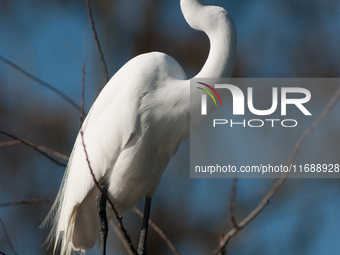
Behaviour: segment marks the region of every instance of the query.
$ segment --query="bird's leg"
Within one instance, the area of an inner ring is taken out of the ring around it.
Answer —
[[[96,200],[97,204],[97,208],[99,213],[100,223],[100,231],[101,241],[102,251],[102,255],[106,255],[106,243],[108,232],[108,223],[106,213],[106,205],[107,201],[106,200],[108,185],[103,181],[100,185],[101,188],[104,194],[103,195],[101,191],[100,190]]]
[[[138,254],[141,255],[145,255],[147,254],[146,249],[146,243],[148,227],[149,218],[150,214],[151,202],[152,198],[147,196],[145,198],[145,202],[143,219],[142,226],[138,248]]]

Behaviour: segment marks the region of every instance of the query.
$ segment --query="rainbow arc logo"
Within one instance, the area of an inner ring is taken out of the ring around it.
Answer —
[[[201,101],[202,99],[201,112],[202,115],[206,115],[207,113],[207,98],[206,94],[202,94]],[[206,87],[212,91],[217,97],[222,107],[222,102],[220,97],[216,90],[211,86],[205,83],[200,82],[196,82]],[[208,94],[213,100],[215,104],[216,107],[217,105],[217,103],[214,96],[213,95],[210,91],[204,88],[198,87],[195,88],[202,90]]]

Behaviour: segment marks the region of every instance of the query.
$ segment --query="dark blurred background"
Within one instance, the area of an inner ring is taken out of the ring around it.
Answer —
[[[237,61],[233,77],[340,77],[340,2],[336,0],[206,0],[206,4],[223,6],[233,17],[238,33]],[[85,109],[89,109],[104,78],[98,52],[84,1],[49,0],[0,0],[0,54],[61,91],[80,104],[81,100],[82,68],[84,62],[86,74]],[[340,181],[336,179],[289,179],[274,197],[268,207],[228,244],[228,254],[340,254],[340,216]],[[189,77],[195,76],[204,63],[209,51],[209,42],[205,35],[190,28],[186,23],[180,11],[179,0],[98,0],[91,3],[98,34],[111,77],[126,61],[139,54],[151,51],[160,51],[169,54],[181,64]],[[185,141],[165,172],[154,198],[151,217],[168,236],[181,254],[207,254],[217,246],[219,235],[231,229],[228,211],[231,179],[189,179],[189,142]],[[0,61],[0,129],[19,137],[69,155],[79,128],[80,113],[51,91],[24,76],[12,67]],[[0,148],[0,203],[4,203],[29,199],[54,199],[61,183],[64,169],[24,145]],[[51,204],[0,207],[0,217],[3,221],[13,244],[18,254],[52,254],[52,250],[43,244],[49,232],[49,228],[37,229],[50,209]],[[239,179],[237,189],[236,218],[240,221],[254,209],[276,180],[270,179]],[[339,122],[339,102],[333,110],[332,128],[316,130],[313,135],[328,142],[321,146],[317,143],[309,143],[309,149],[317,153],[321,150],[336,155],[340,153]],[[130,210],[124,214],[124,222],[136,244],[142,220]],[[151,229],[148,244],[150,254],[172,254],[166,245]],[[112,229],[109,236],[109,254],[126,254]],[[320,90],[320,107],[325,105],[335,91],[326,87]],[[3,232],[0,228],[0,251],[12,255]],[[296,141],[286,136],[287,144],[281,146],[292,146]],[[96,246],[87,254],[101,254]],[[9,141],[7,137],[0,135],[0,142]]]

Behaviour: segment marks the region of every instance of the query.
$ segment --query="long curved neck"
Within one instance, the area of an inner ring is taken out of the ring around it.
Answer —
[[[210,44],[210,49],[208,57],[204,65],[199,73],[194,78],[231,78],[234,67],[236,58],[236,34],[235,36],[229,33],[231,29],[230,23],[219,27],[219,29],[215,31],[209,36]]]
[[[210,41],[210,48],[209,55],[202,69],[194,78],[230,78],[234,68],[236,57],[236,42],[237,38],[235,25],[231,17],[223,8],[215,6],[204,6],[197,0],[181,0],[181,8],[184,16],[189,25],[194,29],[202,31],[206,33]]]
[[[223,8],[215,6],[206,6],[201,3],[204,1],[196,0],[181,0],[181,8],[184,16],[187,22],[192,28],[205,32],[210,40],[210,48],[209,55],[204,65],[199,73],[193,78],[208,78],[212,79],[225,78],[231,78],[235,63],[236,57],[236,29],[233,21],[229,14]],[[207,100],[207,115],[201,115],[200,111],[202,91],[198,89],[190,90],[190,86],[188,86],[186,91],[190,94],[185,96],[190,98],[190,133],[194,132],[215,107],[213,100]]]

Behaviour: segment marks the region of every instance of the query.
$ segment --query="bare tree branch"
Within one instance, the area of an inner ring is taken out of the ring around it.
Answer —
[[[85,114],[84,110],[85,104],[85,99],[84,101],[85,97],[85,64],[84,62],[82,69],[82,91],[81,95],[82,99],[81,106],[81,110],[80,125],[80,129],[82,126],[83,122],[85,118]]]
[[[307,138],[314,130],[324,119],[329,113],[339,99],[340,97],[340,87],[339,87],[325,108],[316,120],[312,124],[303,134],[295,145],[288,161],[287,164],[288,165],[292,164],[295,158],[298,151],[303,143]]]
[[[149,220],[149,224],[158,235],[163,239],[170,249],[174,254],[179,255],[179,252],[177,250],[166,235],[164,233],[150,218]],[[134,207],[134,209],[135,213],[139,215],[142,219],[143,217],[143,213],[136,207]]]
[[[41,204],[53,204],[54,200],[52,199],[31,199],[27,200],[19,201],[16,202],[0,203],[0,207],[16,206],[20,205],[24,205]]]
[[[66,167],[66,164],[60,162],[55,159],[46,153],[49,153],[60,158],[67,159],[68,159],[68,157],[58,152],[51,150],[47,148],[30,142],[19,138],[4,131],[1,131],[0,129],[0,134],[3,134],[7,136],[12,138],[12,139],[20,141],[23,144],[27,146],[32,148],[49,159],[53,162],[61,166]]]
[[[236,194],[237,178],[234,178],[233,181],[231,190],[230,201],[229,209],[230,215],[230,219],[232,223],[234,228],[237,228],[237,225],[235,213],[235,208]]]
[[[7,232],[4,224],[1,218],[0,217],[0,222],[2,226],[2,228],[6,238],[6,240],[12,251],[15,255],[18,255],[13,246]]]
[[[226,246],[232,237],[234,236],[242,229],[247,225],[268,205],[269,201],[283,184],[288,176],[289,172],[285,172],[287,173],[283,173],[279,180],[274,184],[270,190],[265,196],[257,207],[241,222],[235,227],[228,232],[218,246],[210,255],[216,255],[222,250],[224,246]],[[288,166],[292,164],[296,156],[298,151],[304,142],[307,138],[313,131],[323,120],[334,106],[340,97],[340,86],[325,108],[316,120],[312,124],[303,134],[297,142],[293,148],[292,152],[286,165]]]
[[[98,49],[100,56],[101,63],[104,76],[104,79],[101,85],[98,89],[97,94],[96,98],[103,87],[108,81],[109,79],[108,75],[108,71],[107,66],[105,61],[103,52],[101,48],[100,42],[96,31],[92,11],[89,0],[86,0],[86,4],[88,12],[90,19],[92,30],[94,34],[94,38],[95,38]]]
[[[223,244],[224,235],[222,233],[220,236],[220,243],[222,243],[223,247],[221,248],[220,255],[226,255],[227,254],[226,249],[226,245]]]
[[[9,147],[23,144],[21,142],[17,140],[13,140],[13,141],[0,142],[0,148],[3,147]]]
[[[45,152],[59,158],[64,160],[68,160],[69,158],[70,157],[59,152],[48,148],[31,142],[23,139],[27,144],[23,143],[19,140],[8,141],[4,142],[0,142],[0,148],[3,147],[9,147],[19,145],[25,145],[29,144],[44,152]]]
[[[18,206],[21,205],[43,204],[53,204],[54,200],[55,199],[29,199],[27,200],[4,203],[0,203],[0,207]],[[149,220],[149,224],[159,236],[163,239],[170,249],[175,255],[179,255],[179,253],[177,250],[168,238],[160,228],[151,220]],[[114,220],[110,220],[110,224],[114,229],[119,238],[127,249],[127,252],[131,255],[133,254],[130,249],[126,239],[123,237],[117,226],[113,221]],[[139,209],[135,207],[134,210],[141,218],[143,218],[143,214]]]
[[[110,223],[114,230],[116,234],[122,243],[129,255],[134,255],[130,249],[129,245],[127,241],[123,236],[121,232],[117,226],[111,218]]]
[[[39,84],[47,88],[55,93],[70,104],[76,109],[79,111],[81,110],[80,106],[79,106],[71,99],[66,95],[51,85],[47,83],[36,77],[24,70],[20,67],[12,62],[6,59],[0,55],[0,60],[14,68],[18,71]]]

